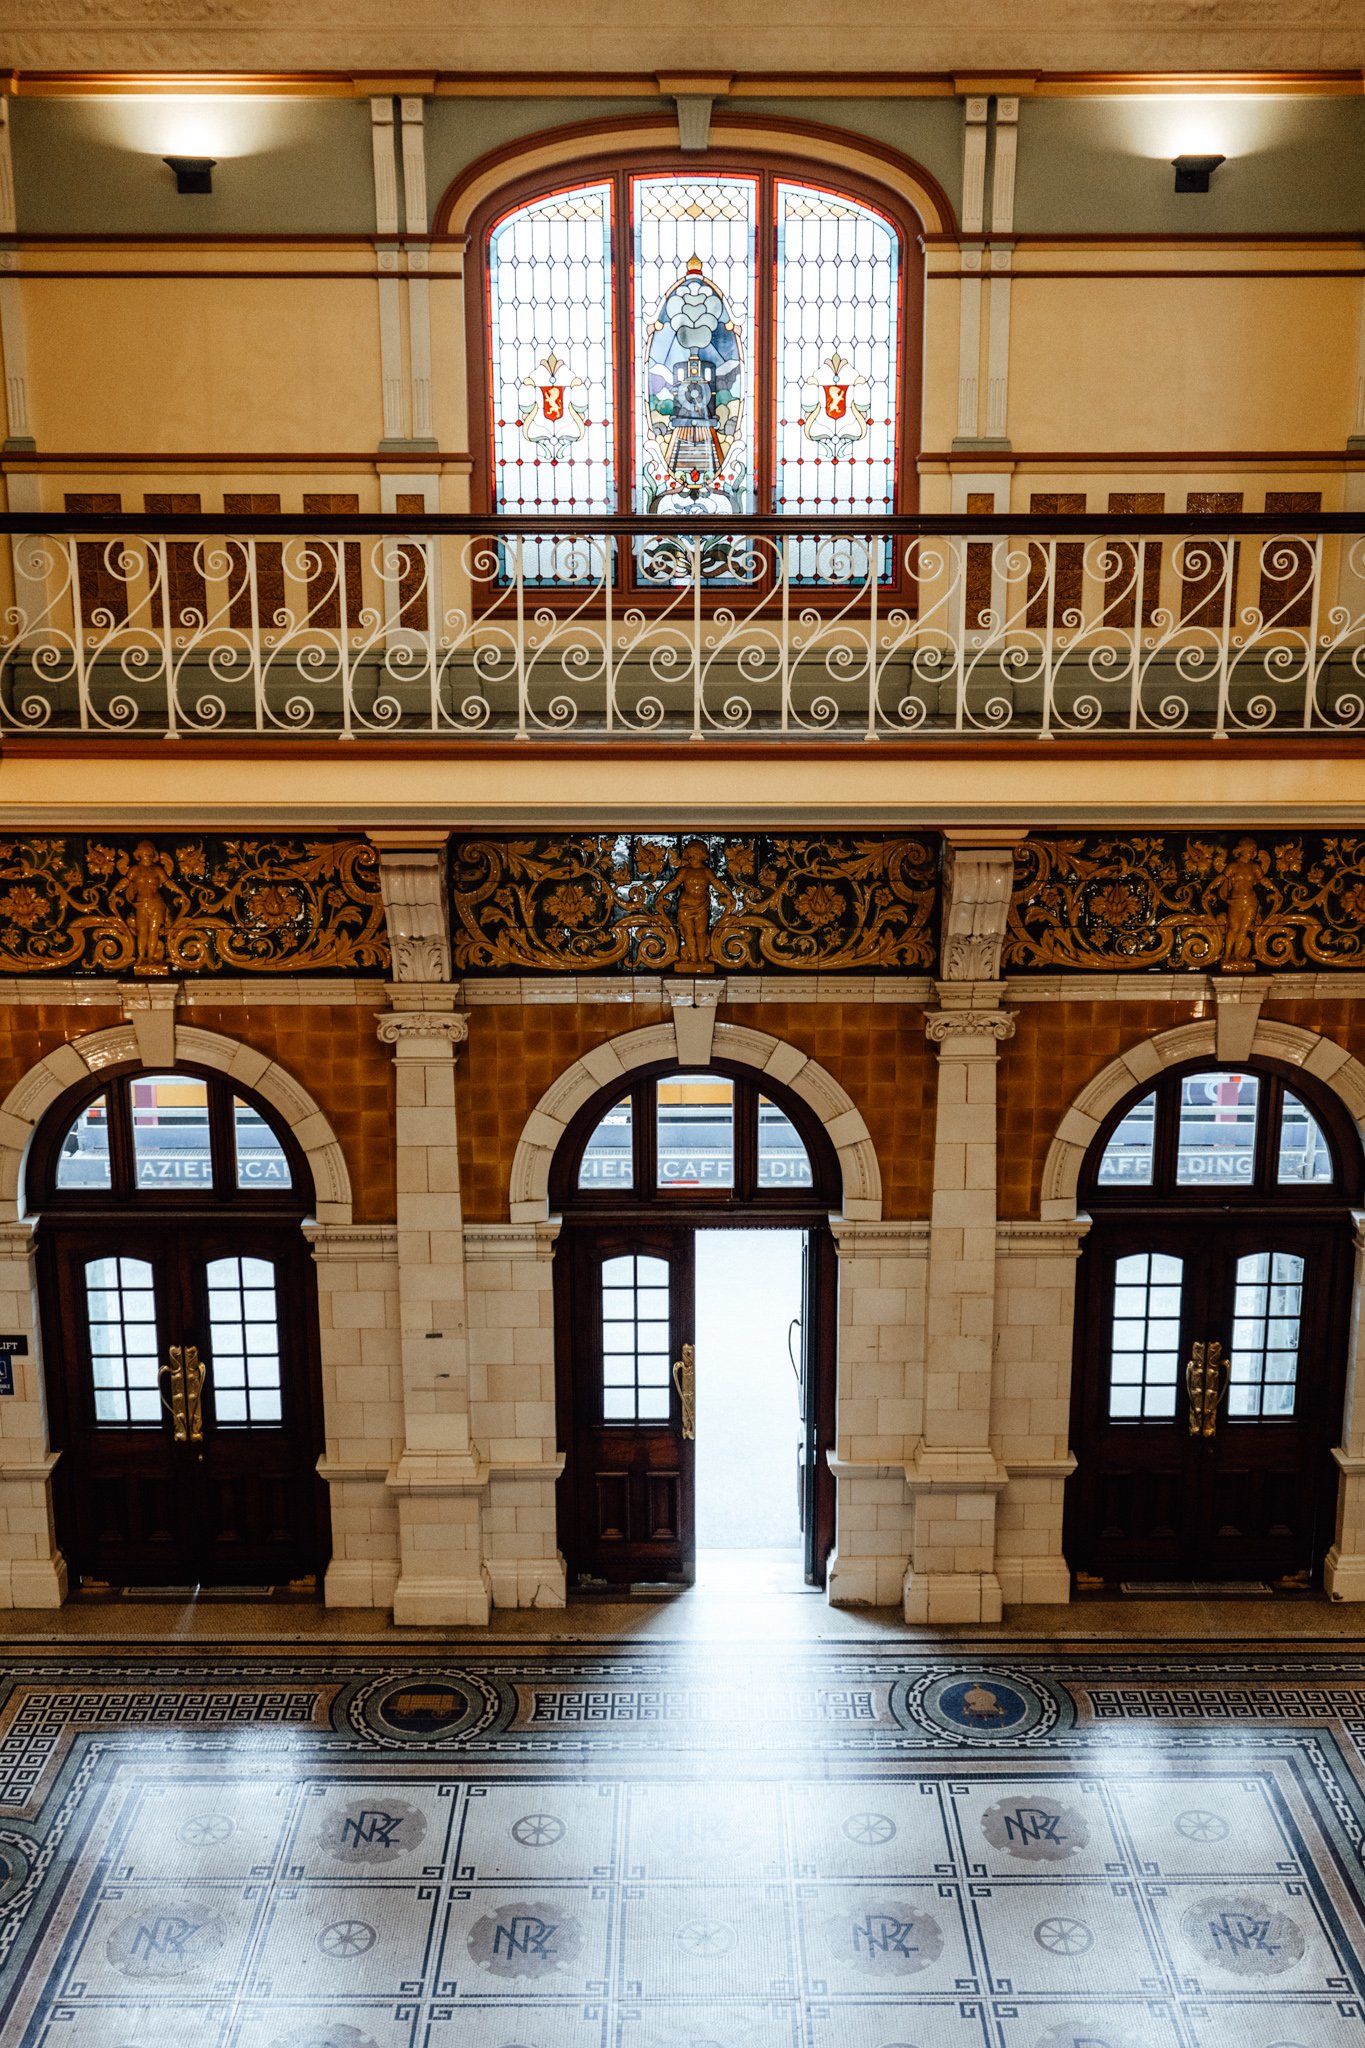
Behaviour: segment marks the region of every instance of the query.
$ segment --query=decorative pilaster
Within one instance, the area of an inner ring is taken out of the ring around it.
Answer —
[[[925,1014],[926,1034],[939,1051],[934,1174],[928,1253],[924,1409],[921,1440],[906,1467],[906,1482],[915,1498],[914,1546],[903,1590],[904,1614],[910,1621],[992,1621],[1001,1613],[1001,1591],[994,1564],[996,1499],[1008,1478],[991,1445],[991,1415],[995,1319],[997,1170],[997,1061],[999,1044],[1014,1034],[1014,1016],[1000,1005],[999,962],[1013,874],[1013,836],[951,835],[944,918],[946,977],[937,984],[940,1007]]]
[[[1365,1362],[1365,1213],[1355,1213],[1352,1312],[1346,1371],[1347,1392],[1341,1443],[1332,1453],[1340,1472],[1335,1536],[1324,1563],[1324,1587],[1331,1599],[1346,1602],[1365,1602],[1365,1385],[1361,1377]]]
[[[978,433],[983,253],[981,245],[965,240],[961,252],[961,271],[959,287],[959,365],[956,445],[976,446]],[[983,233],[985,175],[989,104],[985,96],[971,96],[964,103],[964,146],[962,226],[964,238]]]
[[[58,1456],[49,1450],[41,1349],[41,1333],[36,1311],[34,1222],[26,1220],[0,1225],[0,1321],[6,1331],[23,1335],[28,1351],[13,1358],[14,1394],[0,1400],[0,1608],[57,1608],[67,1595],[67,1566],[55,1542],[50,1477]]]
[[[381,449],[387,444],[406,445],[398,239],[398,186],[397,182],[395,104],[390,95],[372,97],[371,108],[377,247],[380,358],[383,426]]]
[[[436,451],[437,445],[433,428],[429,262],[427,241],[428,211],[425,154],[424,102],[419,96],[403,97],[400,102],[405,234],[412,238],[406,248],[408,311],[409,382],[409,448]]]
[[[991,219],[990,324],[988,350],[985,438],[988,444],[1005,449],[1010,446],[1008,423],[1009,368],[1013,245],[1004,239],[1013,235],[1014,200],[1019,104],[1018,98],[1001,96],[995,102],[995,113]]]
[[[400,1341],[404,1418],[404,1447],[388,1476],[388,1485],[399,1501],[401,1573],[393,1596],[397,1624],[483,1624],[489,1619],[489,1585],[482,1558],[480,1501],[487,1475],[470,1435],[466,1293],[454,1070],[456,1049],[467,1038],[467,1018],[449,1007],[391,1011],[378,1019],[379,1040],[394,1047],[396,1075],[395,1147]]]
[[[399,1505],[400,1573],[394,1592],[394,1618],[399,1624],[486,1623],[489,1611],[489,1583],[482,1556],[481,1502],[487,1473],[471,1435],[467,1295],[455,1086],[455,1057],[468,1035],[468,1019],[456,1009],[450,969],[444,835],[413,831],[372,834],[380,855],[380,878],[395,974],[392,1009],[377,1019],[378,1037],[395,1050],[395,1143],[399,1326],[403,1405],[403,1444],[386,1482]]]

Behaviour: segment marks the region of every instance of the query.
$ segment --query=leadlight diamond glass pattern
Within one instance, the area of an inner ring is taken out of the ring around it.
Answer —
[[[487,262],[495,504],[501,514],[608,514],[616,511],[612,281],[612,187],[604,183],[571,188],[519,207],[493,226]],[[526,540],[525,574],[532,580],[586,580],[599,569],[577,558],[586,543],[577,541],[573,560],[564,560],[564,544],[553,540]]]
[[[900,237],[888,219],[847,197],[805,186],[781,183],[776,186],[777,256],[775,512],[783,515],[886,515],[896,510],[899,267]],[[866,548],[844,541],[845,560],[822,562],[814,540],[803,542],[791,572],[805,580],[867,574]]]
[[[493,502],[497,513],[580,516],[611,512],[737,514],[879,515],[897,509],[903,278],[902,234],[888,216],[849,195],[785,179],[718,170],[707,177],[625,172],[538,197],[502,216],[489,233],[488,280]],[[523,542],[527,580],[583,583],[601,576],[607,545],[566,538]],[[855,536],[819,550],[815,541],[795,543],[787,569],[796,582],[843,582],[868,573],[867,545]],[[765,556],[721,537],[710,541],[703,572],[711,581],[751,581],[773,572]],[[651,538],[630,551],[643,583],[681,581],[685,529],[661,549]]]

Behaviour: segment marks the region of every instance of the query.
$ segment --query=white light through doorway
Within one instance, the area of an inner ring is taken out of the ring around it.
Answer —
[[[787,1229],[697,1231],[695,1241],[696,1453],[696,1535],[700,1550],[789,1550],[797,1563],[800,1539],[797,1476],[800,1412],[798,1386],[790,1355],[799,1356],[799,1333],[790,1327],[803,1313],[801,1294],[803,1231]]]

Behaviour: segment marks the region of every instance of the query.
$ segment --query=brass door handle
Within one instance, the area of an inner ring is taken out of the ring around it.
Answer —
[[[163,1407],[171,1419],[174,1442],[180,1444],[202,1445],[204,1435],[202,1393],[206,1370],[195,1346],[173,1346],[169,1348],[167,1362],[159,1368],[158,1377]]]
[[[694,1368],[695,1352],[692,1344],[683,1344],[681,1359],[674,1363],[672,1376],[679,1395],[681,1410],[681,1432],[684,1440],[695,1440],[695,1372]]]
[[[1189,1406],[1189,1432],[1192,1436],[1215,1437],[1219,1407],[1227,1389],[1231,1364],[1223,1357],[1222,1344],[1215,1340],[1195,1343],[1185,1370],[1185,1381]]]
[[[179,1444],[189,1440],[189,1429],[183,1347],[173,1345],[169,1349],[167,1362],[159,1368],[158,1377],[163,1408],[171,1418],[174,1441]]]
[[[202,1392],[207,1370],[194,1345],[184,1347],[184,1360],[183,1371],[189,1442],[196,1446],[202,1446],[204,1438]]]

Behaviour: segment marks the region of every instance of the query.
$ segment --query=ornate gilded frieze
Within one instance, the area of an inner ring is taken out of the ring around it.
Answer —
[[[388,972],[389,959],[376,852],[366,841],[287,838],[159,838],[27,837],[0,841],[0,973],[130,973],[136,977],[223,973]]]
[[[1229,973],[1359,965],[1365,958],[1365,834],[1232,834],[1094,835],[1027,839],[1015,851],[1015,878],[1003,955],[1005,972],[1051,969],[1203,969]]]
[[[678,972],[909,970],[933,967],[938,847],[928,837],[709,834],[581,835],[455,841],[452,850],[452,915],[456,972]]]

